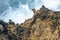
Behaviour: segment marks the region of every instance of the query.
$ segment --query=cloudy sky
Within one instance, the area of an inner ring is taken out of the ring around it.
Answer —
[[[60,1],[58,0],[0,0],[0,19],[4,20],[4,21],[8,22],[9,18],[10,19],[16,23],[21,23],[25,21],[27,19],[32,17],[33,15],[33,13],[31,9],[35,8],[36,10],[41,8],[42,5],[46,5],[44,6],[50,9],[55,11],[59,11],[60,9]]]

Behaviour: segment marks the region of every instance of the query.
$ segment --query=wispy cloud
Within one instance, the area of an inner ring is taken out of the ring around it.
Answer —
[[[43,4],[48,8],[53,10],[57,10],[60,4],[60,0],[42,0]]]
[[[33,12],[29,9],[28,5],[21,5],[20,7],[16,9],[10,8],[6,11],[8,13],[4,16],[2,16],[3,20],[7,22],[8,22],[10,18],[12,20],[16,23],[21,23],[25,21],[25,19],[31,18],[33,16]]]
[[[25,19],[31,18],[33,16],[33,13],[31,9],[35,8],[35,9],[40,9],[40,8],[42,5],[45,5],[48,8],[52,10],[57,10],[60,9],[59,5],[60,6],[60,0],[6,0],[5,2],[4,0],[1,1],[0,2],[1,5],[0,5],[0,11],[2,11],[0,13],[2,12],[2,15],[0,15],[0,18],[2,18],[4,21],[8,22],[9,19],[13,20],[15,23],[21,23],[25,21]],[[3,8],[6,8],[6,10],[3,9]],[[4,1],[4,4],[3,1]],[[7,6],[7,7],[4,6]],[[4,5],[2,6],[2,5]],[[3,16],[3,15],[5,15]],[[2,10],[3,9],[3,10]]]

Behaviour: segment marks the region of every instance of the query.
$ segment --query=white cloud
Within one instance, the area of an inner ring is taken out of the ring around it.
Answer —
[[[35,0],[35,8],[36,10],[40,9],[43,3],[42,4],[42,0]]]
[[[9,10],[8,8],[4,13],[8,13],[4,16],[1,16],[4,15],[4,14],[1,15],[0,18],[1,18],[6,21],[8,22],[9,19],[11,19],[16,23],[21,23],[25,21],[25,19],[31,18],[33,15],[33,13],[30,8],[40,9],[40,8],[43,4],[48,8],[53,10],[57,10],[60,4],[60,0],[35,0],[32,2],[30,1],[32,0],[28,1],[28,3],[23,5],[23,3],[22,5],[19,1],[19,8],[17,8],[13,9],[13,8],[9,6]]]
[[[54,10],[56,10],[57,9],[59,4],[60,4],[59,2],[60,2],[59,0],[42,0],[43,4],[48,8]]]
[[[22,23],[26,20],[25,19],[31,18],[33,16],[33,12],[29,9],[28,5],[21,5],[20,8],[14,9],[11,8],[11,7],[6,11],[7,14],[4,16],[2,16],[3,20],[7,22],[10,20],[8,19],[10,19],[16,23]],[[4,12],[4,13],[5,13],[5,12]]]

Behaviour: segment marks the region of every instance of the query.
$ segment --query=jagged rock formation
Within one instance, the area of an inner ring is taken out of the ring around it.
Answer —
[[[34,14],[33,17],[27,20],[23,23],[19,24],[16,24],[12,21],[10,19],[8,23],[3,22],[5,21],[0,20],[0,40],[60,40],[60,11],[56,11],[50,10],[43,5],[40,9],[36,11],[37,10],[33,9],[32,10]]]
[[[59,27],[60,23],[59,20],[60,22],[60,11],[56,11],[50,10],[43,5],[40,9],[36,11],[35,9],[32,9],[33,13],[34,13],[33,18],[31,18],[25,21],[21,26],[24,27],[28,28],[29,27],[31,29],[30,40],[60,40],[59,38],[60,36],[59,37],[60,33],[59,30],[60,32],[60,25]]]

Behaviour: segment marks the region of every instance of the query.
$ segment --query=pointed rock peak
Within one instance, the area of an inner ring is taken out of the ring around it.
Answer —
[[[39,9],[47,9],[43,4],[42,7]]]
[[[46,8],[43,4],[42,7],[39,9],[45,9]]]
[[[42,8],[46,8],[43,4],[42,7]]]
[[[43,4],[42,7],[41,6],[40,11],[45,12],[49,11],[48,7],[47,9]]]

